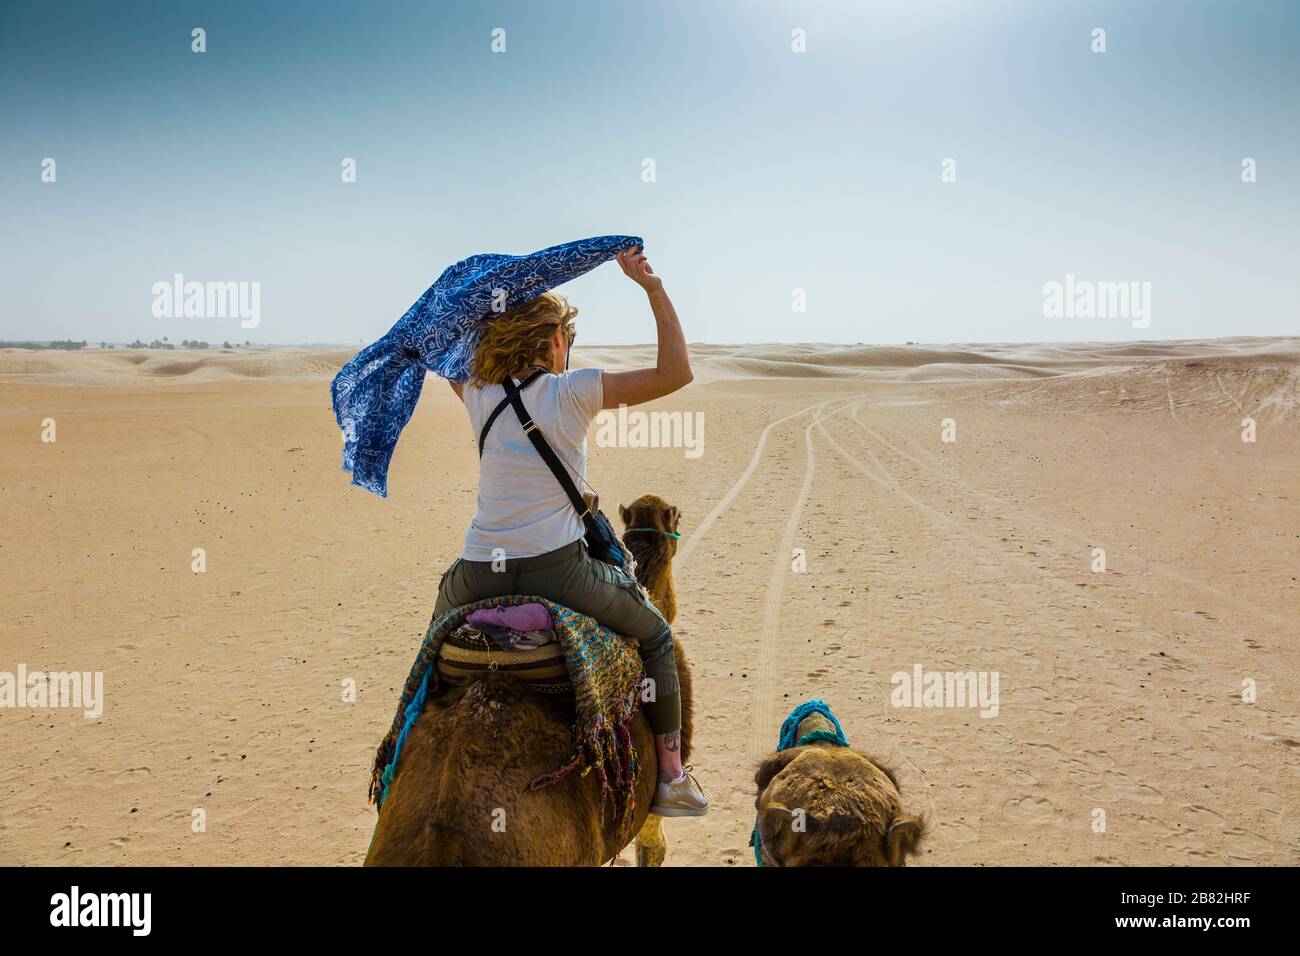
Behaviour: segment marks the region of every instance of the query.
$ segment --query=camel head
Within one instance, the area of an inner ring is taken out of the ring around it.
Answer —
[[[627,506],[619,505],[620,517],[625,527],[623,541],[635,560],[637,580],[647,591],[658,609],[671,624],[676,616],[676,599],[671,570],[678,543],[679,510],[656,495],[646,493]]]
[[[757,770],[757,825],[766,866],[903,866],[908,856],[918,854],[925,827],[923,819],[904,813],[897,779],[889,769],[860,753],[825,742],[790,748],[767,757]]]
[[[626,529],[651,529],[647,531],[639,531],[628,539],[628,544],[634,551],[666,548],[669,555],[676,554],[677,540],[673,535],[677,535],[680,515],[677,508],[669,505],[661,498],[650,493],[638,498],[629,505],[619,505],[619,512]]]

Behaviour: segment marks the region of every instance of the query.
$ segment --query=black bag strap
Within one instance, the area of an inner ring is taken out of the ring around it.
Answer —
[[[523,404],[520,391],[511,378],[507,377],[503,383],[509,403],[513,406],[524,432],[559,482],[581,520],[589,527],[594,520],[590,510],[563,464],[547,442],[543,435]]]
[[[495,407],[488,417],[481,431],[478,442],[478,448],[480,459],[483,454],[485,442],[488,432],[497,418],[510,403],[509,394]],[[536,369],[533,373],[524,379],[518,387],[521,389],[525,389],[541,376],[546,373],[546,369]]]

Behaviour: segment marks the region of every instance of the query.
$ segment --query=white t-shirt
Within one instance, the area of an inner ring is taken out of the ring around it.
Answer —
[[[476,513],[466,533],[462,559],[487,562],[503,555],[507,558],[529,557],[558,549],[584,536],[586,530],[561,486],[524,432],[513,407],[508,405],[496,418],[484,444],[480,467]],[[587,368],[542,375],[521,393],[524,405],[557,456],[569,467],[569,473],[580,492],[586,491],[587,431],[603,402],[602,369]],[[502,385],[479,387],[467,383],[462,392],[476,443],[486,419],[506,395]]]

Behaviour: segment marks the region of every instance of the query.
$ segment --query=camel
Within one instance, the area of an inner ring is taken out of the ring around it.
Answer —
[[[364,864],[368,866],[598,866],[616,857],[628,842],[594,777],[574,773],[544,788],[529,792],[528,785],[542,774],[550,773],[572,753],[573,699],[554,699],[530,691],[503,674],[487,672],[482,679],[430,698],[402,750],[399,768],[390,786]],[[648,814],[658,777],[655,746],[650,727],[639,709],[630,728],[640,767],[631,832],[636,833],[638,866],[660,866],[667,851],[659,817]],[[671,564],[677,541],[665,534],[635,533],[624,542],[636,561],[636,577],[671,625],[677,609]],[[679,512],[656,496],[645,495],[620,510],[625,526],[676,532]],[[690,674],[679,642],[674,650],[682,686],[684,760],[690,740]]]
[[[677,610],[675,584],[671,568],[677,549],[677,537],[680,517],[679,510],[655,495],[643,495],[628,506],[618,507],[624,528],[651,528],[663,533],[635,533],[628,538],[625,530],[625,543],[636,562],[636,577],[648,593],[653,603],[671,626],[675,622]],[[693,738],[692,685],[691,671],[679,638],[674,634],[674,656],[680,684],[682,729],[682,762],[688,763]],[[662,818],[652,814],[641,824],[636,840],[637,866],[661,866],[666,855],[666,841],[662,831]],[[638,755],[643,752],[638,742]]]
[[[874,759],[826,740],[820,740],[771,754],[761,764],[755,776],[758,832],[765,866],[904,866],[907,858],[917,854],[926,828],[923,818],[904,814],[898,782],[893,772]],[[817,729],[834,733],[834,726],[823,714],[811,713],[800,722],[795,740]]]

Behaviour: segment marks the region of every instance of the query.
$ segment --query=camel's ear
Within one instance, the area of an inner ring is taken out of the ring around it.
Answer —
[[[619,511],[620,517],[626,528],[630,523],[630,512],[626,507],[621,504],[619,506]]]
[[[760,796],[772,779],[786,767],[800,752],[796,747],[787,750],[775,753],[767,757],[760,765],[755,776],[755,783]]]
[[[774,801],[761,814],[757,822],[760,837],[768,859],[777,865],[781,865],[774,852],[780,840],[783,828],[788,828],[792,817],[790,810],[782,804]]]
[[[669,506],[667,516],[667,530],[675,532],[678,530],[679,514],[678,508],[674,506]]]
[[[896,867],[905,865],[906,857],[919,853],[919,844],[924,834],[925,826],[923,819],[905,816],[896,818],[892,821],[885,837],[885,855],[889,865]]]

